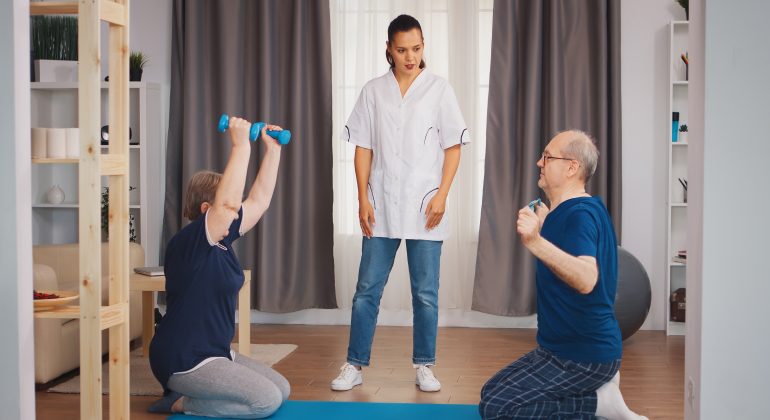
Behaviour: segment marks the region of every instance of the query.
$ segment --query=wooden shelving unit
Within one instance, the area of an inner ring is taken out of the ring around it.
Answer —
[[[687,221],[687,204],[684,200],[683,188],[679,183],[678,178],[687,179],[687,159],[688,143],[680,141],[673,142],[671,124],[672,112],[680,112],[680,125],[688,123],[688,82],[686,78],[686,70],[679,56],[688,50],[688,21],[672,21],[669,26],[669,106],[667,111],[666,140],[669,145],[668,150],[666,217],[667,221],[666,269],[665,301],[666,305],[666,329],[667,335],[684,335],[686,330],[684,322],[671,322],[669,299],[671,292],[686,286],[686,264],[673,262],[672,257],[676,256],[678,251],[687,249],[686,227]]]
[[[136,240],[145,250],[145,266],[156,266],[162,264],[159,260],[162,205],[160,174],[164,126],[161,108],[163,85],[151,82],[129,82],[129,123],[134,137],[130,140],[139,144],[129,144],[128,164],[130,168],[129,185],[136,188],[129,193],[130,214],[134,219]],[[36,163],[48,163],[48,165],[33,165],[31,177],[33,204],[33,245],[74,243],[78,241],[78,173],[77,160],[32,160]],[[78,82],[32,82],[31,86],[31,122],[33,127],[64,128],[78,126]],[[101,102],[100,122],[102,126],[109,124],[108,82],[100,82]],[[57,205],[48,203],[46,193],[56,183],[66,194],[65,203]],[[109,154],[109,145],[100,145],[101,153]],[[102,178],[101,187],[108,187],[108,178]]]
[[[78,14],[78,124],[80,136],[79,159],[34,159],[34,163],[76,163],[78,168],[78,205],[80,306],[72,306],[34,313],[36,318],[77,318],[80,323],[80,399],[81,420],[102,419],[101,331],[109,328],[109,359],[110,387],[109,406],[111,419],[129,419],[129,330],[128,326],[129,270],[129,164],[129,64],[129,0],[93,0],[95,1],[34,2],[30,4],[30,15]],[[101,84],[100,80],[100,21],[109,22],[109,124],[111,128],[110,143],[107,154],[102,154],[100,139]],[[101,304],[101,176],[109,176],[109,229],[111,241],[109,249],[109,304],[105,308]]]

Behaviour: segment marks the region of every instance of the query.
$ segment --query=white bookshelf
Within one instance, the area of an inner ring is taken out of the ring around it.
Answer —
[[[132,130],[132,143],[138,139],[139,145],[129,145],[129,185],[138,188],[129,193],[129,213],[134,216],[137,241],[145,250],[147,267],[160,265],[158,261],[161,232],[160,161],[163,132],[161,105],[162,85],[150,82],[130,82],[129,87],[130,104],[129,125]],[[78,243],[78,170],[76,161],[68,162],[40,163],[33,159],[31,183],[32,187],[33,245]],[[78,82],[32,82],[31,87],[31,127],[59,128],[78,127]],[[58,185],[65,192],[65,202],[60,204],[49,204],[45,195],[53,185]],[[108,125],[108,82],[102,82],[101,115],[101,125]],[[108,177],[102,177],[102,187],[108,186]],[[101,152],[108,153],[108,146],[102,145]]]
[[[672,112],[680,112],[680,126],[688,123],[688,82],[686,78],[686,68],[679,55],[688,51],[688,21],[672,21],[669,26],[669,78],[668,82],[669,104],[666,116],[667,120],[665,139],[669,145],[668,150],[666,216],[667,222],[666,275],[666,284],[664,288],[666,306],[666,335],[685,335],[685,322],[671,322],[669,298],[672,292],[686,286],[686,264],[672,262],[672,257],[676,256],[679,250],[687,250],[686,226],[687,222],[687,205],[684,201],[684,193],[678,179],[687,179],[687,163],[688,143],[679,141],[672,142]]]

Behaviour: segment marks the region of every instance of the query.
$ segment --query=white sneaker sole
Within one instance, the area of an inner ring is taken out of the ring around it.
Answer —
[[[424,392],[436,392],[440,390],[441,388],[440,384],[438,387],[431,387],[420,385],[420,384],[418,380],[415,380],[415,385],[418,386],[419,386],[420,390]]]
[[[332,383],[331,388],[332,390],[337,391],[345,391],[349,390],[358,385],[362,385],[362,379],[360,379],[350,384],[336,384]]]

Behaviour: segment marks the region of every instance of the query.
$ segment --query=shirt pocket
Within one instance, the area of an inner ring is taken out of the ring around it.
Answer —
[[[409,190],[409,197],[410,211],[421,213],[425,211],[430,201],[437,193],[439,189],[441,180],[441,176],[435,174],[415,172],[413,177],[413,181]]]
[[[418,149],[427,148],[439,148],[440,145],[436,121],[436,117],[437,109],[436,104],[431,102],[426,99],[413,106],[411,110],[411,114],[407,117],[410,121],[411,125],[411,140]]]

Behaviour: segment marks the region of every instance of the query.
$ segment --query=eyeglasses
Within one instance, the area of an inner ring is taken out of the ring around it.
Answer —
[[[546,161],[549,159],[554,159],[565,160],[569,161],[574,160],[574,159],[559,157],[547,156],[543,153],[541,156],[541,160],[542,158],[544,162],[544,164],[548,162]]]

